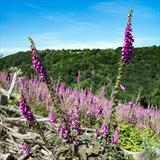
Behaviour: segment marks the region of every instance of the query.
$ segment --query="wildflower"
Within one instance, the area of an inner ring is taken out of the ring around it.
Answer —
[[[64,139],[68,139],[67,138],[69,135],[69,131],[67,127],[60,124],[58,127],[58,132],[60,137]]]
[[[28,144],[27,143],[23,143],[20,148],[22,153],[25,155],[31,154],[30,153],[30,149]]]
[[[95,132],[95,136],[97,139],[100,135],[100,133],[98,129],[96,127]]]
[[[75,105],[74,111],[75,117],[78,117],[79,115],[79,109],[78,105]]]
[[[131,19],[132,15],[132,11],[130,11],[128,18],[127,27],[126,25],[125,33],[124,44],[123,44],[121,57],[123,61],[126,65],[130,63],[132,57],[133,49],[133,44],[134,40],[132,34]]]
[[[77,133],[79,135],[83,133],[83,131],[80,126],[78,119],[76,117],[72,117],[70,121],[72,127]]]
[[[75,117],[71,119],[71,124],[73,128],[77,128],[79,125],[79,121],[78,123],[77,117],[76,119]]]
[[[132,108],[133,108],[133,102],[129,102],[129,107]]]
[[[45,80],[47,77],[47,73],[46,73],[42,64],[38,55],[38,52],[35,47],[34,44],[33,40],[30,38],[29,39],[31,43],[32,58],[32,62],[33,68],[37,73],[39,76],[39,77],[41,80]]]
[[[52,125],[56,120],[56,117],[54,113],[54,112],[51,111],[49,115],[49,120]]]
[[[101,104],[100,106],[97,102],[95,105],[95,108],[97,112],[97,118],[100,119],[103,115],[103,108],[101,106]]]
[[[103,98],[101,97],[104,97],[106,86],[104,86],[106,85],[102,86],[98,94],[98,98],[101,99]]]
[[[32,60],[33,68],[37,73],[38,74],[40,79],[43,80],[45,80],[47,76],[42,64],[39,58],[37,50],[34,48],[32,48]]]
[[[19,108],[21,112],[21,115],[26,118],[28,122],[32,123],[35,122],[35,118],[27,103],[24,97],[23,93],[22,92],[19,102]]]
[[[10,83],[11,79],[11,76],[9,71],[7,72],[6,81],[9,81]]]
[[[118,127],[116,127],[114,134],[111,140],[112,144],[116,144],[119,139]]]
[[[101,131],[102,129],[102,135],[103,133],[104,137],[106,137],[109,131],[107,126],[105,122],[102,124]]]
[[[75,129],[77,134],[80,135],[84,133],[84,131],[79,125],[79,127]]]

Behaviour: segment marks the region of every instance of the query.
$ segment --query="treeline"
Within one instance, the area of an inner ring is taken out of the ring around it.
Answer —
[[[42,51],[39,51],[41,59],[47,71],[52,77],[55,82],[56,82],[60,76],[61,80],[71,87],[78,87],[76,78],[78,70],[80,70],[81,76],[81,81],[79,85],[84,88],[87,87],[91,87],[96,94],[102,85],[106,85],[106,92],[105,94],[108,99],[113,89],[115,82],[116,74],[117,76],[118,63],[119,57],[120,59],[121,48],[114,49],[102,49],[66,50],[51,50],[47,49]],[[125,76],[123,80],[123,86],[125,86],[126,90],[120,93],[119,98],[124,101],[129,101],[137,98],[138,94],[140,94],[140,100],[141,104],[145,107],[151,105],[155,107],[158,106],[160,107],[160,46],[153,46],[151,47],[135,48],[133,57],[132,62],[128,67],[127,65]],[[36,75],[32,68],[31,63],[31,54],[28,50],[28,52],[19,52],[13,55],[8,56],[0,59],[0,70],[6,70],[11,67],[15,66],[22,69],[24,75],[27,76]]]

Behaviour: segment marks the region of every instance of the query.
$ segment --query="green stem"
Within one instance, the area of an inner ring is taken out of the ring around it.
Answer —
[[[120,91],[120,87],[123,76],[125,66],[122,60],[120,60],[119,65],[118,73],[115,86],[113,97],[113,100],[111,108],[111,111],[112,109],[109,121],[109,136],[110,134],[109,138],[111,139],[112,134],[114,131],[114,126],[117,126],[116,113],[116,108],[118,104],[118,95]]]

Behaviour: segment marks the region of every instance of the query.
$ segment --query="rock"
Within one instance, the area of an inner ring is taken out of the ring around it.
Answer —
[[[86,149],[87,146],[86,145],[82,145],[79,147],[79,151],[78,152],[81,157],[81,159],[86,160],[87,160]]]
[[[68,147],[64,146],[60,146],[57,150],[55,156],[56,157],[60,157],[61,155],[61,154],[65,153],[70,149]],[[66,158],[62,156],[61,159]]]
[[[7,96],[2,94],[1,96],[0,94],[0,104],[2,105],[6,105],[8,103],[8,99]]]
[[[0,154],[0,160],[15,160],[15,158],[10,154]]]
[[[159,157],[160,160],[160,148],[153,147],[151,148],[154,153],[155,153],[157,157]]]
[[[89,157],[88,160],[97,160],[93,157]]]
[[[137,160],[149,160],[149,157],[145,150],[144,151],[134,154],[133,157]]]
[[[150,155],[148,151],[144,150],[143,150],[140,152],[134,152],[128,151],[123,149],[124,152],[132,156],[134,160],[150,160]],[[155,153],[155,158],[156,156],[155,160],[160,160],[160,154],[159,156],[160,152],[160,149],[156,148],[152,148],[153,153]]]

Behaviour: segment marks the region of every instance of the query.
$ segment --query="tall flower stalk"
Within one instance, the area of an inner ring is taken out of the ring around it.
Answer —
[[[118,104],[118,95],[121,89],[121,83],[123,76],[125,68],[125,66],[129,64],[130,63],[133,52],[133,44],[134,40],[132,34],[131,20],[133,11],[131,9],[128,14],[128,18],[127,25],[125,30],[125,34],[124,41],[121,53],[121,58],[119,64],[118,73],[115,86],[113,97],[113,100],[111,108],[112,112],[111,113],[109,124],[109,128],[110,132],[109,134],[110,142],[112,138],[114,133],[115,127],[115,126],[119,126],[117,125],[116,116],[116,108]],[[118,130],[117,128],[116,131]]]
[[[36,129],[36,130],[40,135],[44,143],[47,144],[46,138],[45,137],[41,129],[40,125],[36,120],[28,104],[27,103],[27,102],[24,96],[22,91],[21,90],[21,95],[19,101],[19,107],[21,114],[24,118],[26,118],[27,121],[32,125],[33,125],[34,129]]]
[[[46,82],[48,88],[50,93],[53,104],[53,110],[57,112],[55,113],[61,113],[61,101],[60,101],[58,96],[57,95],[51,80],[44,68],[42,63],[39,57],[38,52],[32,39],[30,37],[28,38],[31,44],[32,61],[33,68],[39,76],[40,79]]]
[[[31,44],[32,60],[32,64],[34,69],[37,73],[38,74],[40,79],[44,81],[46,83],[49,90],[49,94],[50,93],[53,105],[53,112],[54,113],[58,114],[56,116],[58,120],[58,117],[61,123],[65,123],[68,122],[69,117],[68,116],[62,109],[61,106],[61,102],[56,92],[56,90],[49,76],[45,70],[42,64],[38,55],[38,51],[37,51],[34,43],[32,39],[29,36],[29,40]],[[49,116],[51,123],[55,122],[56,118],[55,120],[55,114],[53,117],[53,114],[51,115],[51,112]],[[37,130],[41,129],[40,128],[39,124],[38,126],[37,124]],[[45,142],[45,136],[44,138],[42,133],[42,137]]]
[[[19,109],[21,113],[21,114],[25,119],[26,117],[26,119],[29,123],[33,123],[32,124],[36,122],[36,120],[33,114],[26,101],[22,92],[19,100]]]
[[[132,33],[131,20],[133,11],[131,10],[128,15],[128,20],[125,32],[124,44],[123,44],[121,57],[124,63],[127,65],[130,63],[132,57],[133,51],[133,43],[134,41]]]

